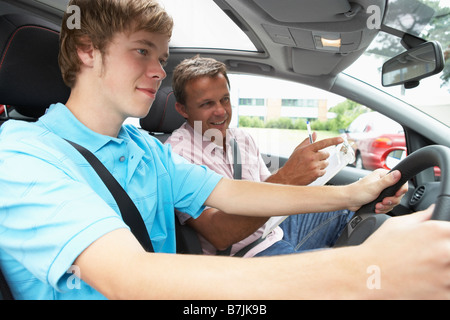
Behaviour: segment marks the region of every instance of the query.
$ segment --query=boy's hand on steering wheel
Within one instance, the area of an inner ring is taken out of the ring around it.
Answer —
[[[399,181],[401,177],[401,173],[397,170],[389,173],[386,169],[377,169],[364,178],[350,185],[352,189],[351,194],[351,203],[356,203],[348,208],[353,211],[357,211],[361,206],[374,200],[378,197],[383,190],[393,185]],[[408,190],[408,183],[405,183],[396,193],[394,196],[384,198],[382,202],[376,203],[375,212],[380,214],[389,212],[400,203],[404,195]]]

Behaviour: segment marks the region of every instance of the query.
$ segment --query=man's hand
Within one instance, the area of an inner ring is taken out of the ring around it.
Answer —
[[[325,174],[328,163],[329,153],[323,149],[343,142],[342,137],[335,137],[318,141],[311,144],[310,145],[309,138],[305,139],[302,143],[298,145],[284,166],[268,179],[265,181],[268,182],[295,185],[307,185],[314,181]],[[316,141],[316,133],[313,133],[313,141]]]
[[[401,177],[401,173],[398,171],[394,171],[388,174],[388,171],[384,169],[378,169],[359,181],[349,185],[350,189],[350,197],[353,203],[357,202],[356,206],[351,206],[349,209],[356,212],[361,206],[375,200],[383,190],[393,185],[399,181]],[[399,204],[403,196],[408,190],[408,183],[405,183],[396,193],[394,196],[384,198],[381,202],[376,204],[375,213],[386,213]]]

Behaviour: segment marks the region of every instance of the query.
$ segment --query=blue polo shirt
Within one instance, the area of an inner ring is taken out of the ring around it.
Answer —
[[[0,128],[0,265],[17,299],[93,299],[104,298],[101,294],[73,275],[78,273],[72,265],[79,254],[98,238],[116,229],[127,227],[123,221],[116,203],[106,187],[84,157],[62,138],[68,139],[85,147],[97,156],[129,194],[141,213],[156,252],[174,253],[176,249],[174,215],[174,208],[187,213],[196,219],[203,210],[203,204],[222,177],[204,167],[192,165],[155,139],[131,125],[123,126],[117,138],[101,135],[92,131],[79,122],[63,104],[56,104],[36,123],[9,121]]]

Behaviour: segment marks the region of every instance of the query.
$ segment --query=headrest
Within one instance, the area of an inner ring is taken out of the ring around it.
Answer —
[[[25,116],[39,117],[50,104],[57,102],[66,103],[71,90],[64,84],[58,64],[59,40],[59,27],[33,16],[10,14],[0,16],[0,104],[15,106],[17,111]]]
[[[176,100],[171,87],[163,87],[158,90],[156,97],[148,114],[145,118],[140,119],[141,128],[152,133],[171,133],[182,125],[186,120],[176,111],[175,106]]]

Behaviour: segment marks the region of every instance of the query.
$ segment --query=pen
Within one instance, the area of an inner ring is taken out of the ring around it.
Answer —
[[[307,121],[307,127],[309,138],[309,140],[311,144],[313,143],[313,139],[312,134],[310,123],[311,122]]]

